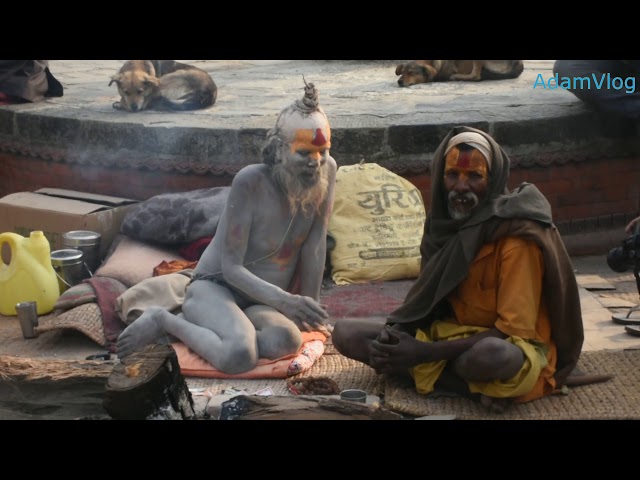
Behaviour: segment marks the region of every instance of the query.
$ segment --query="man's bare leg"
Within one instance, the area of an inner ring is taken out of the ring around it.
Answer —
[[[485,338],[477,343],[470,349],[458,357],[454,362],[454,370],[457,375],[468,381],[486,382],[496,380],[506,380],[513,377],[522,368],[525,358],[521,349],[514,345],[498,338]],[[511,402],[512,398],[497,398],[481,395],[480,400],[487,408],[497,413],[503,412]]]
[[[193,283],[188,287],[182,309],[186,319],[191,323],[213,333],[214,337],[207,335],[200,337],[196,330],[171,332],[197,353],[219,370],[231,374],[242,373],[255,367],[259,358],[255,328],[249,319],[237,303],[232,293],[228,288],[217,283],[205,280],[200,280]],[[187,337],[192,332],[193,336]]]
[[[335,348],[343,355],[347,357],[361,362],[370,365],[370,352],[369,347],[372,341],[376,339],[385,326],[386,320],[383,318],[351,318],[349,319],[339,319],[336,321],[332,335],[332,341]]]
[[[215,283],[203,280],[192,283],[188,288],[183,308],[184,318],[175,315],[162,308],[149,308],[119,336],[117,346],[118,356],[123,358],[167,333],[177,338],[217,369],[230,374],[242,373],[255,367],[258,357],[255,329],[250,321],[238,306],[229,290]]]
[[[157,307],[152,307],[145,310],[141,316],[128,326],[119,336],[117,340],[116,347],[117,354],[120,359],[125,358],[149,344],[155,342],[167,333],[157,318],[164,310]]]
[[[271,307],[263,305],[255,305],[245,309],[245,313],[255,327],[256,331],[259,358],[275,359],[295,353],[299,350],[302,344],[302,337],[300,329],[293,322],[276,310]]]
[[[148,307],[143,314],[124,330],[118,338],[117,345],[117,354],[119,358],[124,358],[146,346],[151,343],[167,343],[163,340],[169,337],[171,331],[180,331],[182,336],[188,336],[187,331],[191,325],[198,328],[197,334],[202,335],[207,335],[207,333],[201,331],[203,327],[198,327],[192,324],[183,318],[169,312],[165,309],[160,307]],[[181,337],[175,336],[175,341],[182,341]],[[209,339],[215,341],[216,337]]]
[[[506,380],[513,377],[522,367],[524,363],[524,355],[521,349],[514,345],[504,340],[491,337],[479,341],[467,351],[459,356],[454,362],[456,374],[469,381],[487,382],[495,380]]]
[[[124,358],[150,343],[155,343],[156,338],[163,336],[168,333],[176,337],[214,367],[226,373],[233,374],[245,372],[253,368],[257,362],[257,354],[255,346],[255,334],[253,327],[244,337],[248,345],[253,344],[253,348],[242,349],[238,351],[227,348],[220,336],[212,331],[194,324],[159,307],[151,307],[140,317],[131,324],[120,336],[117,343],[117,353],[120,358]]]

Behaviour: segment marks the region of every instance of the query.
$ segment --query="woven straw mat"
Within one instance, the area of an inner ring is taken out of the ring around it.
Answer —
[[[387,381],[385,388],[385,407],[396,412],[414,416],[455,414],[457,419],[539,420],[589,420],[640,419],[640,350],[604,350],[583,352],[578,365],[587,374],[611,374],[613,378],[605,382],[571,388],[568,394],[553,395],[523,404],[514,404],[501,414],[488,412],[487,408],[471,400],[458,397],[432,397],[418,394],[413,388],[401,388],[394,386],[393,381]]]

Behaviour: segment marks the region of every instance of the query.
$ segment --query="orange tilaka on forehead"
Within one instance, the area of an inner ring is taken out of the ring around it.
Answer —
[[[299,149],[304,149],[312,151],[316,151],[322,149],[330,148],[330,130],[326,128],[326,138],[322,128],[316,128],[315,130],[311,129],[296,129],[295,137],[291,144],[291,151],[295,151]]]
[[[483,154],[478,150],[474,148],[474,149],[462,151],[455,147],[446,155],[445,171],[452,169],[456,169],[462,172],[472,172],[472,171],[480,173],[486,178],[487,176],[487,162]]]

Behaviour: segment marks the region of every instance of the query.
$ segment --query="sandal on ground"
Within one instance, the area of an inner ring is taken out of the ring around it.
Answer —
[[[632,312],[638,312],[640,309],[640,304],[629,309],[629,312],[625,315],[618,314],[612,315],[612,320],[616,323],[624,325],[640,325],[640,315],[631,316]]]
[[[625,329],[628,334],[633,336],[640,337],[640,326],[625,326]]]

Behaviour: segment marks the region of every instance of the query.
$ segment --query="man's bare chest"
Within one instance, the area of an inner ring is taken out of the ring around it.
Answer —
[[[280,216],[271,215],[267,215],[263,218],[254,219],[249,236],[249,243],[252,250],[264,252],[268,251],[283,250],[293,252],[299,250],[302,245],[308,236],[314,219],[303,215],[299,214],[293,216],[289,214]]]

